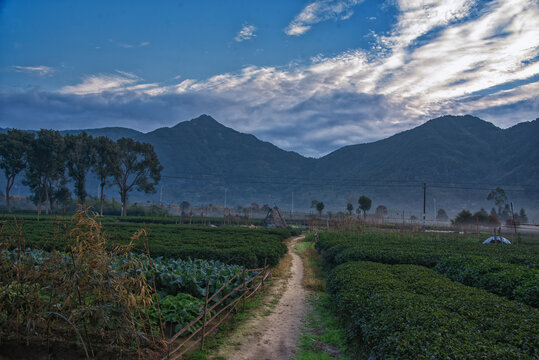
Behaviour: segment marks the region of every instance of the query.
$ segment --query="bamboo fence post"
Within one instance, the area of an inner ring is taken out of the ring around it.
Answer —
[[[264,261],[264,270],[262,278],[262,288],[264,285],[264,278],[266,274],[267,270],[267,258],[265,258]]]
[[[202,331],[201,346],[201,350],[205,349],[204,348],[205,333],[207,314],[208,297],[209,293],[209,281],[206,288],[205,300],[204,311],[203,322]]]
[[[246,271],[247,270],[243,269],[243,286],[244,294],[247,290],[245,284]],[[243,297],[242,300],[242,310],[245,311],[245,297]]]

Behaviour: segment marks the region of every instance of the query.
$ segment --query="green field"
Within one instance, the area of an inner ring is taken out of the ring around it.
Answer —
[[[455,235],[436,236],[424,234],[372,233],[348,233],[327,232],[318,234],[317,250],[321,253],[328,272],[327,287],[337,312],[343,320],[347,329],[350,348],[360,357],[387,358],[424,359],[536,359],[539,355],[539,242],[528,240],[519,245],[481,244],[474,238]]]
[[[170,218],[132,218],[100,217],[96,219],[102,224],[110,247],[122,244],[127,244],[139,229],[145,229],[148,236],[148,246],[152,256],[161,256],[169,258],[193,258],[212,260],[218,260],[228,264],[236,264],[253,268],[262,267],[265,263],[273,267],[287,251],[283,240],[299,232],[295,230],[222,226],[216,227],[175,224]],[[41,217],[38,221],[36,216],[28,215],[13,217],[4,215],[0,217],[1,230],[0,242],[7,243],[18,246],[18,242],[23,242],[22,247],[34,247],[46,250],[65,250],[69,244],[69,233],[73,226],[70,218],[55,216]],[[135,249],[145,250],[145,239],[135,240]]]
[[[0,343],[6,343],[21,347],[25,344],[39,344],[48,353],[52,347],[67,347],[75,345],[82,358],[88,351],[98,358],[141,348],[163,350],[159,339],[172,335],[201,314],[206,294],[212,294],[222,287],[224,292],[213,298],[211,302],[216,302],[229,293],[224,305],[235,299],[239,294],[234,288],[259,271],[243,271],[249,268],[276,265],[287,250],[283,241],[293,233],[289,230],[190,226],[151,221],[144,222],[118,221],[114,218],[92,218],[83,213],[72,218],[60,217],[43,217],[38,221],[35,216],[3,217],[0,224]],[[187,330],[186,335],[201,326],[201,319]]]

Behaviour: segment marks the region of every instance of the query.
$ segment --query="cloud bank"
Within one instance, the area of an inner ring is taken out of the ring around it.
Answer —
[[[446,114],[474,114],[504,127],[523,121],[537,119],[539,112],[539,10],[535,0],[492,1],[482,4],[467,0],[438,1],[432,0],[400,0],[398,21],[390,33],[378,35],[372,50],[350,50],[333,57],[318,56],[305,65],[275,67],[248,66],[237,72],[220,74],[201,80],[188,78],[172,85],[147,82],[139,76],[119,71],[109,74],[88,75],[78,84],[63,87],[54,94],[36,89],[18,93],[4,91],[0,95],[0,119],[8,119],[11,126],[35,128],[37,118],[45,127],[68,128],[120,125],[147,131],[193,118],[203,113],[211,114],[219,121],[240,131],[252,133],[283,148],[312,156],[319,156],[344,145],[376,140],[420,124],[428,119]],[[341,11],[333,10],[333,14],[343,17],[351,6]],[[303,19],[325,19],[319,10],[315,15]],[[337,2],[313,2],[327,5]],[[305,20],[305,26],[316,23]]]

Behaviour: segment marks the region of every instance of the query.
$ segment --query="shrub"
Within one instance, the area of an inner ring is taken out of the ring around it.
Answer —
[[[455,281],[489,291],[493,293],[523,302],[535,307],[539,307],[539,271],[524,265],[519,265],[503,263],[483,256],[452,256],[448,257],[443,257],[433,269]]]

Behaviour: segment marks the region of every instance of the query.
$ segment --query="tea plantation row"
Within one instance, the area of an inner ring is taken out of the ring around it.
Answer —
[[[334,268],[328,280],[328,290],[332,295],[339,312],[345,315],[349,323],[349,335],[361,354],[378,359],[536,359],[539,355],[538,341],[539,327],[539,311],[529,306],[514,302],[487,292],[456,283],[430,269],[414,265],[390,265],[368,262],[350,262]]]
[[[330,232],[319,234],[316,246],[330,271],[327,282],[327,288],[341,316],[346,322],[351,343],[361,356],[374,358],[491,359],[531,359],[539,357],[539,312],[536,308],[539,302],[539,259],[537,246],[533,243],[518,246],[494,245],[482,245],[475,239],[456,236],[436,236],[421,234],[368,233],[345,233]]]
[[[316,246],[319,251],[323,251],[324,260],[329,264],[336,265],[351,261],[370,261],[388,264],[412,264],[430,267],[456,281],[492,292],[499,295],[524,302],[535,307],[539,306],[539,261],[538,246],[531,245],[508,246],[500,244],[496,245],[492,244],[486,245],[478,243],[473,239],[455,237],[451,238],[420,235],[403,235],[387,233],[364,233],[360,234],[322,233]]]
[[[404,234],[385,232],[357,233],[325,232],[318,235],[319,240],[316,247],[320,250],[330,250],[324,254],[324,259],[334,265],[356,260],[363,260],[393,264],[415,264],[430,267],[434,267],[442,257],[457,255],[472,255],[485,256],[502,262],[530,266],[539,269],[539,242],[530,242],[516,246],[510,246],[484,245],[475,238],[452,235],[437,235],[410,233]]]
[[[140,228],[144,228],[148,235],[148,246],[152,256],[161,256],[167,258],[194,258],[212,260],[217,260],[230,264],[236,264],[252,268],[261,267],[265,264],[275,266],[287,250],[282,240],[296,234],[296,230],[257,228],[193,226],[184,225],[151,223],[145,224],[129,222],[115,222],[105,218],[102,223],[109,239],[110,246],[128,243],[132,237]],[[11,219],[0,220],[1,229],[0,236],[0,241],[15,243],[19,240],[24,247],[35,247],[45,250],[57,249],[62,250],[66,248],[72,224],[66,217],[48,218],[37,221],[35,217],[28,216],[18,220],[17,224]],[[141,251],[145,250],[145,239],[143,237],[135,241],[135,248]]]

